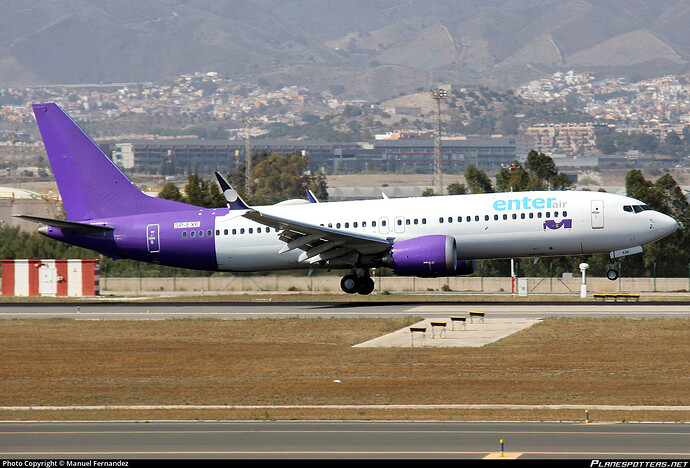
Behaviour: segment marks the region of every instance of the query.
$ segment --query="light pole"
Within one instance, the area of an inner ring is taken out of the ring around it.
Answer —
[[[432,98],[436,100],[437,106],[437,114],[435,138],[434,151],[435,151],[434,164],[434,185],[439,195],[443,195],[442,168],[442,158],[441,135],[441,101],[447,97],[447,90],[439,88],[437,89],[430,89]]]
[[[252,158],[251,135],[251,127],[254,121],[253,117],[247,117],[242,119],[242,121],[246,126],[246,133],[245,156],[245,192],[247,196],[252,196]]]

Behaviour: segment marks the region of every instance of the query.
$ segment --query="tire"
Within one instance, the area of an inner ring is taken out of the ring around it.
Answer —
[[[374,280],[368,276],[364,276],[357,279],[357,292],[361,295],[367,295],[374,291],[375,285]]]
[[[358,282],[356,276],[352,275],[345,275],[341,280],[340,284],[341,288],[345,293],[352,294],[356,293],[358,288],[357,287]]]
[[[607,278],[612,281],[617,280],[619,275],[617,271],[618,270],[613,269],[609,269],[606,274]]]

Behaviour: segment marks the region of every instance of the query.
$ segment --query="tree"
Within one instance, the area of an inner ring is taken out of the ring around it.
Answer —
[[[490,179],[484,170],[471,165],[464,171],[464,176],[470,192],[473,193],[490,193],[494,192]]]
[[[188,182],[185,187],[187,203],[208,208],[222,207],[226,205],[226,201],[216,181],[214,180],[204,180],[195,174],[188,176]]]
[[[449,195],[457,195],[466,194],[468,191],[466,186],[467,185],[455,182],[450,184],[447,187],[447,191]]]
[[[185,202],[185,198],[184,196],[177,186],[177,185],[172,182],[166,183],[158,194],[158,198],[163,198],[180,202]]]
[[[319,201],[328,200],[327,184],[325,175],[308,170],[309,159],[299,154],[282,155],[263,153],[253,155],[252,188],[252,197],[244,193],[245,183],[245,163],[240,164],[236,170],[228,175],[228,180],[231,186],[237,190],[247,203],[252,205],[271,204],[293,198],[306,198],[306,190],[311,190]]]

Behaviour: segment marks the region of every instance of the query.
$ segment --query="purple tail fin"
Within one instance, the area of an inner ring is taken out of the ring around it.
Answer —
[[[194,209],[191,205],[148,196],[139,190],[114,164],[76,123],[55,103],[33,104],[33,109],[62,199],[65,211],[69,220],[76,221],[139,214]]]

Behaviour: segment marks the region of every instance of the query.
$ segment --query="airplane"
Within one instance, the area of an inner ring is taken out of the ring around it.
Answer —
[[[617,258],[641,252],[645,245],[672,234],[678,227],[676,220],[652,209],[634,198],[601,192],[567,191],[514,192],[327,202],[320,202],[310,193],[307,200],[283,202],[267,206],[248,206],[219,173],[215,174],[227,202],[227,207],[205,208],[146,195],[137,188],[57,104],[43,103],[32,106],[62,200],[67,221],[24,215],[18,217],[42,224],[37,231],[50,238],[89,249],[113,258],[125,258],[175,267],[213,271],[246,272],[326,268],[350,271],[339,282],[344,293],[368,295],[375,289],[370,269],[388,267],[397,275],[431,277],[473,274],[478,259],[566,256],[608,253],[612,264]],[[613,281],[619,275],[612,266],[606,276]]]

